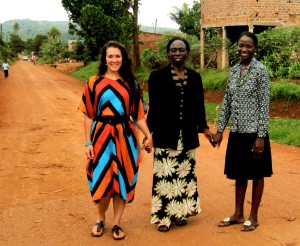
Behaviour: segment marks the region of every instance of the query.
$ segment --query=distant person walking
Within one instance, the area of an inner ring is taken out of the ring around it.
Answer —
[[[6,60],[2,65],[2,66],[4,73],[5,78],[6,78],[7,80],[8,76],[9,65]]]

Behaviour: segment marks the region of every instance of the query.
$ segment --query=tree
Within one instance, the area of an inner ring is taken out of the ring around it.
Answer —
[[[61,38],[61,34],[57,28],[56,27],[52,27],[48,32],[48,41],[42,44],[40,48],[39,55],[43,57],[46,60],[51,63],[54,63],[58,61],[63,58],[63,55],[67,49],[67,43],[62,41]]]
[[[137,69],[141,67],[140,53],[139,50],[139,35],[138,18],[138,8],[139,0],[134,0],[133,9],[134,23],[133,40],[133,45],[134,63],[134,67]]]
[[[25,43],[24,42],[19,36],[20,35],[14,34],[10,34],[10,38],[8,44],[9,47],[15,56],[23,51],[25,47]]]
[[[13,30],[16,35],[20,29],[20,25],[16,22],[13,26]]]
[[[44,35],[35,35],[37,36],[33,39],[27,39],[25,43],[26,50],[27,50],[34,53],[33,54],[37,55],[39,52],[43,43],[46,43],[48,41],[48,37]]]
[[[186,3],[183,4],[181,9],[175,7],[173,12],[170,13],[170,18],[174,21],[179,25],[179,30],[187,34],[197,36],[199,40],[200,38],[200,2],[198,1],[194,1],[194,4],[190,9],[188,4]]]
[[[57,28],[53,26],[48,32],[48,37],[50,40],[59,38],[60,40],[61,33]]]
[[[70,20],[72,21],[69,25],[69,30],[72,34],[76,34],[84,40],[85,52],[85,62],[92,60],[97,60],[100,48],[108,41],[114,39],[128,46],[132,42],[134,24],[133,19],[133,15],[130,11],[132,4],[132,0],[88,0],[77,1],[69,0],[62,0],[62,4],[66,11],[68,12]]]

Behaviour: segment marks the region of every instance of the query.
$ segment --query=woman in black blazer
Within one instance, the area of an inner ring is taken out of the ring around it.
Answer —
[[[199,147],[199,142],[198,133],[203,133],[210,142],[212,138],[212,134],[207,124],[204,103],[204,96],[202,82],[200,74],[193,70],[185,67],[185,62],[190,52],[190,47],[188,42],[184,38],[176,37],[170,40],[167,45],[167,53],[170,59],[170,64],[165,67],[151,72],[148,83],[149,101],[149,109],[147,117],[148,127],[153,134],[154,156],[151,223],[158,224],[158,230],[163,232],[168,231],[172,222],[174,222],[178,225],[186,225],[188,216],[194,216],[200,212],[200,202],[197,190],[197,179],[195,169],[195,148]]]

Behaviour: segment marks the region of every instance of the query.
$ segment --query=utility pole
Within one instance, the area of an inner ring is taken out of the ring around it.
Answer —
[[[154,33],[156,33],[157,25],[157,19],[155,19],[154,29]]]

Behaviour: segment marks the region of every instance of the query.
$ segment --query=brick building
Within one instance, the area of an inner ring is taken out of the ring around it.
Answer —
[[[220,34],[223,38],[227,38],[235,43],[239,34],[244,31],[249,31],[257,34],[271,27],[300,26],[300,0],[201,0],[201,67],[204,67],[204,30],[207,28],[220,28]],[[224,68],[228,66],[228,58],[227,51],[223,48],[221,57],[219,67]]]

